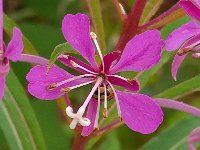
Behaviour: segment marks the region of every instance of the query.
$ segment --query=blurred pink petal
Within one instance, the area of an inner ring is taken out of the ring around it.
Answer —
[[[5,81],[5,77],[0,77],[0,102],[2,100],[4,95]]]
[[[193,21],[192,21],[188,23],[183,25],[177,29],[170,33],[170,35],[169,35],[167,40],[166,41],[166,50],[169,51],[173,51],[179,48],[185,41],[193,36],[198,35],[196,34],[200,34],[200,26],[198,25]]]
[[[194,143],[199,142],[200,142],[200,127],[195,128],[189,135],[188,138],[189,150],[197,150],[194,145]]]
[[[185,54],[181,56],[180,56],[176,54],[173,61],[171,71],[173,79],[176,81],[176,78],[178,70],[181,64],[185,58],[188,54],[189,53]]]
[[[15,62],[16,61],[20,58],[19,57],[22,52],[24,47],[23,45],[22,34],[20,30],[16,27],[14,27],[13,32],[12,38],[8,45],[5,53],[5,57],[6,57],[11,60]]]
[[[179,5],[183,8],[187,15],[199,21],[200,21],[200,1],[198,0],[180,0]]]
[[[98,102],[96,99],[92,98],[89,103],[89,105],[87,109],[86,119],[87,118],[90,120],[91,124],[87,127],[83,127],[82,134],[82,136],[88,136],[94,129],[94,125],[96,117]]]
[[[110,75],[112,76],[109,76],[107,77],[109,82],[115,85],[119,86],[132,92],[136,92],[138,91],[140,86],[138,80],[134,79],[135,80],[127,80],[127,79],[122,77],[121,79],[119,76],[112,75],[114,76]]]
[[[95,58],[95,49],[92,43],[92,41],[90,35],[90,23],[89,19],[87,15],[78,13],[79,14],[74,15],[70,14],[65,15],[65,16],[62,23],[62,31],[65,38],[75,50],[76,50],[91,64],[96,70],[97,66]]]
[[[159,62],[161,55],[162,47],[164,43],[164,41],[160,39],[160,34],[159,30],[150,30],[138,35],[137,35],[127,43],[125,48],[119,61],[113,68],[112,67],[110,73],[115,73],[123,71],[134,71],[136,72],[149,69],[150,68]]]
[[[139,132],[143,134],[149,134],[154,132],[159,126],[162,122],[163,120],[163,113],[160,107],[155,103],[153,99],[145,95],[141,94],[132,94],[123,92],[116,90],[117,95],[119,100],[119,103],[122,115],[122,119],[127,126],[131,129],[137,132]]]

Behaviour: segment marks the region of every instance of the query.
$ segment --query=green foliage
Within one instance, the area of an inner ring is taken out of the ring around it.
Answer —
[[[53,51],[49,60],[49,62],[47,68],[47,74],[48,72],[51,67],[56,61],[58,56],[62,54],[70,53],[74,53],[77,54],[76,50],[75,52],[74,50],[69,43],[65,42],[67,43],[63,43],[56,46]]]
[[[200,124],[200,119],[199,119],[192,117],[187,117],[189,118],[174,123],[171,127],[164,131],[160,133],[160,134],[153,138],[138,150],[161,150],[159,149],[166,150],[188,150],[187,140],[188,136],[189,133]]]
[[[37,120],[28,98],[23,88],[20,84],[17,78],[11,70],[7,78],[7,85],[5,89],[5,93],[4,98],[1,104],[0,105],[0,119],[1,117],[0,125],[10,146],[11,149],[20,149],[18,150],[27,149],[33,150],[38,149],[46,149],[41,129],[40,128]]]

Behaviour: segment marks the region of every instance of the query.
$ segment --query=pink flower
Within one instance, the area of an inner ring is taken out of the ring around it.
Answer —
[[[176,79],[177,72],[180,66],[180,65],[188,54],[190,53],[188,52],[194,53],[192,54],[193,58],[199,58],[200,56],[200,26],[193,21],[183,25],[171,33],[170,34],[166,41],[166,50],[169,51],[174,51],[177,49],[178,49],[177,53],[173,60],[171,72],[174,79],[175,81]]]
[[[183,8],[187,15],[199,21],[200,21],[200,0],[180,0],[179,5]]]
[[[149,69],[150,68],[159,62],[161,56],[161,52],[164,41],[160,39],[160,32],[157,30],[151,30],[136,36],[128,42],[120,58],[119,59],[120,53],[114,52],[108,54],[104,56],[102,56],[95,34],[90,32],[90,25],[89,18],[83,14],[79,14],[73,15],[69,14],[64,17],[62,24],[62,31],[66,40],[70,43],[72,47],[84,57],[88,61],[89,65],[69,55],[62,55],[58,57],[58,60],[67,66],[72,68],[82,73],[80,76],[74,76],[56,66],[52,66],[47,76],[45,74],[46,70],[46,66],[37,66],[31,69],[27,76],[27,80],[29,81],[28,90],[32,95],[40,99],[49,100],[53,100],[68,93],[70,90],[89,84],[93,84],[93,87],[82,106],[78,109],[77,113],[74,113],[72,107],[68,106],[66,110],[67,115],[73,119],[70,125],[70,129],[74,129],[78,123],[83,126],[82,135],[88,136],[95,128],[98,128],[98,123],[100,104],[104,104],[103,116],[107,118],[107,101],[114,97],[117,105],[119,118],[120,116],[126,125],[133,130],[144,134],[148,134],[154,132],[162,122],[163,118],[163,114],[161,109],[154,101],[151,97],[141,94],[136,94],[132,93],[139,90],[139,85],[137,80],[130,80],[116,74],[119,72],[126,71],[133,71],[137,72]],[[97,65],[95,58],[95,48],[92,42],[92,38],[98,53],[101,59],[101,64]],[[130,92],[122,92],[114,88],[114,85],[119,86],[129,91]],[[86,109],[87,109],[86,115],[84,116]]]
[[[199,142],[200,142],[200,127],[195,128],[189,135],[188,138],[189,150],[197,150],[194,145],[194,143]]]
[[[10,42],[8,43],[7,48],[5,45],[3,39],[3,4],[2,0],[0,0],[0,102],[2,99],[4,94],[4,90],[6,77],[8,73],[10,68],[9,64],[9,60],[15,62],[18,60],[21,53],[23,49],[22,33],[21,32],[18,28],[14,27],[13,32],[12,38]]]

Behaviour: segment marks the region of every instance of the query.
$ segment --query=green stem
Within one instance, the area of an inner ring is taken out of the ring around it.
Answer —
[[[86,0],[87,6],[88,4],[89,10],[91,15],[94,28],[95,31],[98,37],[98,42],[99,42],[102,53],[104,55],[106,54],[106,50],[105,35],[103,23],[102,15],[101,11],[100,2],[99,0]]]

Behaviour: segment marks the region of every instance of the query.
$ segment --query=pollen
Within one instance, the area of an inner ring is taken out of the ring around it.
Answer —
[[[54,83],[48,86],[48,90],[52,90],[56,88],[58,86],[56,85],[58,84]]]
[[[71,65],[74,67],[78,67],[78,64],[71,60],[70,61]]]
[[[60,91],[63,93],[68,94],[68,93],[70,90],[70,88],[62,88]]]

